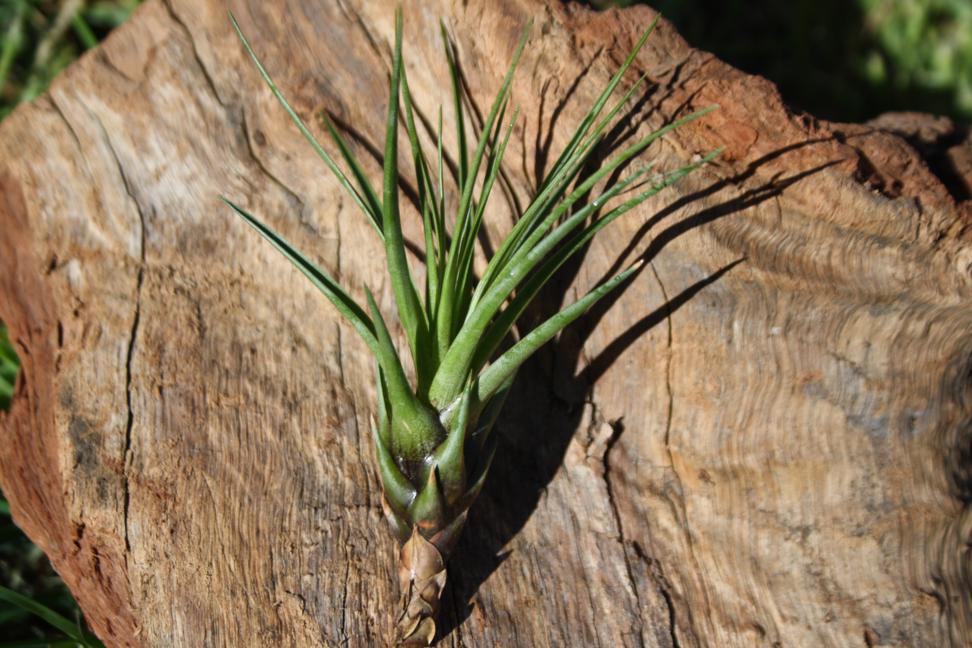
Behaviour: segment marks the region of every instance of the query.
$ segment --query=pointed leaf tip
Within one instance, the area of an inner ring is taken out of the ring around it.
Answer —
[[[427,537],[442,529],[446,522],[446,505],[437,475],[438,471],[433,467],[429,472],[428,480],[409,508],[410,521]]]
[[[377,353],[377,345],[372,322],[364,311],[328,273],[316,266],[286,240],[245,210],[221,195],[221,200],[279,251],[327,297],[340,313],[356,330],[371,350]]]

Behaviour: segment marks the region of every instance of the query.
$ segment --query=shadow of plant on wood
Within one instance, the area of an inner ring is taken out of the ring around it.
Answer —
[[[616,292],[604,299],[556,340],[544,347],[520,370],[515,389],[497,423],[500,439],[497,458],[478,503],[472,508],[471,527],[461,537],[454,562],[450,566],[450,580],[445,597],[452,605],[443,607],[442,637],[461,625],[473,610],[472,602],[480,586],[510,555],[502,550],[523,529],[535,511],[549,483],[561,467],[571,440],[579,429],[586,404],[590,402],[593,384],[638,338],[665,321],[706,287],[718,281],[745,259],[739,258],[673,295],[630,326],[573,376],[586,342],[598,324],[623,292],[666,246],[681,235],[712,222],[739,213],[779,195],[789,186],[838,162],[831,162],[740,192],[736,187],[752,177],[760,166],[795,149],[821,142],[813,139],[775,152],[751,163],[746,170],[676,200],[650,218],[604,276],[609,276],[620,267],[651,229],[670,216],[703,200],[732,195],[715,204],[710,204],[661,230],[639,256],[647,263]],[[585,250],[561,270],[556,282],[544,294],[530,320],[541,320],[558,309],[582,265]],[[654,563],[655,581],[669,605],[669,615],[674,615],[661,566]],[[622,129],[632,133],[641,119],[636,113],[646,102],[642,102],[623,120]],[[611,423],[615,430],[606,454],[624,431],[620,422]]]
[[[738,259],[689,286],[641,318],[612,342],[577,375],[571,375],[578,363],[584,344],[621,292],[610,295],[521,368],[514,397],[509,400],[497,425],[500,448],[479,503],[473,507],[473,528],[461,535],[456,561],[451,562],[438,635],[443,638],[463,623],[472,611],[470,603],[476,591],[508,556],[500,551],[519,533],[536,509],[545,490],[562,464],[569,444],[577,430],[594,383],[635,340],[664,321],[706,287],[714,283],[745,259]],[[647,263],[625,283],[630,284],[672,240],[685,233],[729,215],[735,214],[775,197],[792,184],[838,162],[829,163],[746,190],[740,189],[763,165],[795,149],[825,141],[816,139],[785,147],[753,162],[743,171],[676,200],[652,216],[635,235],[600,281],[616,274],[651,229],[676,212],[706,199],[708,206],[661,230],[639,256]],[[592,155],[587,172],[597,168],[627,141],[637,137],[639,127],[667,102],[681,82],[682,65],[672,68],[664,85],[653,84],[635,98]],[[572,82],[545,122],[542,114],[533,140],[532,169],[527,159],[531,150],[526,143],[528,135],[522,131],[521,175],[535,186],[543,175],[551,153],[553,134],[565,107],[586,75],[582,74]],[[521,320],[525,331],[558,311],[587,254],[587,246],[559,270],[559,274]],[[382,155],[368,138],[332,113],[329,117],[380,167]],[[473,130],[482,130],[482,113],[465,82],[461,89]],[[645,556],[673,617],[674,611],[659,564]],[[521,213],[512,184],[504,174],[500,181],[513,213]],[[400,191],[418,209],[415,189],[403,177],[399,177]],[[416,116],[428,135],[434,139],[436,130],[429,118],[416,108]],[[669,124],[692,104],[692,95],[662,120]],[[457,165],[446,153],[444,161],[455,182]],[[619,179],[627,165],[620,167],[604,183],[610,185]],[[479,240],[487,257],[493,252],[490,240]],[[622,432],[618,421],[607,452]],[[524,430],[542,430],[542,443]],[[710,203],[723,192],[730,196],[715,204]],[[558,376],[556,385],[551,384],[550,373]],[[547,101],[545,84],[541,102]],[[408,248],[421,260],[412,244]],[[640,555],[639,546],[629,548]]]

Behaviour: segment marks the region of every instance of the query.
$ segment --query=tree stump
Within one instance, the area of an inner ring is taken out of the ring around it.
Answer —
[[[619,144],[692,108],[718,102],[720,110],[666,138],[648,152],[664,170],[723,145],[719,160],[606,229],[541,301],[545,313],[639,256],[649,262],[621,293],[571,328],[524,367],[500,423],[497,460],[455,555],[443,604],[441,646],[960,646],[969,642],[972,521],[972,147],[967,132],[926,116],[893,114],[863,125],[827,123],[787,108],[772,85],[692,48],[663,20],[631,70],[650,80],[613,135]],[[222,1],[149,0],[127,24],[58,79],[47,95],[17,110],[0,127],[0,318],[9,325],[24,366],[11,412],[0,419],[0,481],[18,523],[47,553],[107,646],[381,646],[390,639],[396,601],[395,546],[383,523],[370,436],[374,391],[368,351],[328,304],[291,266],[218,202],[220,193],[237,200],[303,249],[359,296],[368,284],[389,314],[392,301],[374,234],[265,89],[231,29]],[[655,14],[646,7],[598,14],[554,0],[433,0],[405,7],[405,64],[420,111],[430,125],[449,101],[439,19],[455,43],[472,103],[482,106],[496,92],[521,28],[533,18],[533,35],[512,94],[522,113],[505,165],[509,204],[529,194],[617,63]],[[336,115],[375,174],[387,92],[393,1],[269,2],[234,0],[230,6],[280,87],[318,133],[320,112]],[[510,226],[511,210],[499,200],[487,215],[493,242]],[[418,242],[419,218],[406,212],[406,234]]]

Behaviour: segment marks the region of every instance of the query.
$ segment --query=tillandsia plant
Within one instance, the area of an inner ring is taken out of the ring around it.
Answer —
[[[518,113],[515,109],[508,121],[513,73],[528,41],[529,25],[525,30],[475,143],[468,137],[456,56],[443,27],[445,55],[450,70],[458,149],[453,152],[456,208],[448,220],[441,114],[433,153],[427,156],[416,128],[414,106],[402,60],[402,10],[397,11],[380,194],[338,130],[326,117],[323,123],[349,173],[322,147],[281,93],[233,19],[241,41],[278,102],[370,222],[383,245],[398,317],[405,333],[415,375],[408,376],[374,297],[366,288],[367,309],[359,305],[328,273],[314,265],[289,243],[235,203],[223,201],[289,259],[328,298],[359,335],[376,359],[377,424],[373,436],[386,516],[401,546],[399,569],[402,600],[396,628],[399,645],[429,646],[435,635],[435,618],[446,579],[446,562],[490,468],[498,441],[491,431],[518,369],[534,352],[638,270],[636,264],[597,287],[518,339],[513,339],[517,320],[563,263],[583,249],[598,230],[714,157],[717,151],[689,165],[660,175],[649,162],[612,181],[661,136],[709,112],[712,107],[679,118],[619,151],[593,171],[595,151],[620,111],[643,84],[643,77],[609,107],[610,99],[655,25],[648,28],[592,106],[479,277],[474,272],[475,245]],[[418,188],[418,208],[424,228],[425,289],[419,292],[408,264],[400,219],[398,154],[400,121],[404,124]]]

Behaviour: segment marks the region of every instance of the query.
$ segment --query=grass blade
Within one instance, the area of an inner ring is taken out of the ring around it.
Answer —
[[[88,646],[95,646],[103,648],[101,642],[91,635],[85,632],[74,623],[53,610],[39,603],[8,588],[0,586],[0,601],[4,601],[38,617],[59,630],[76,642]]]

